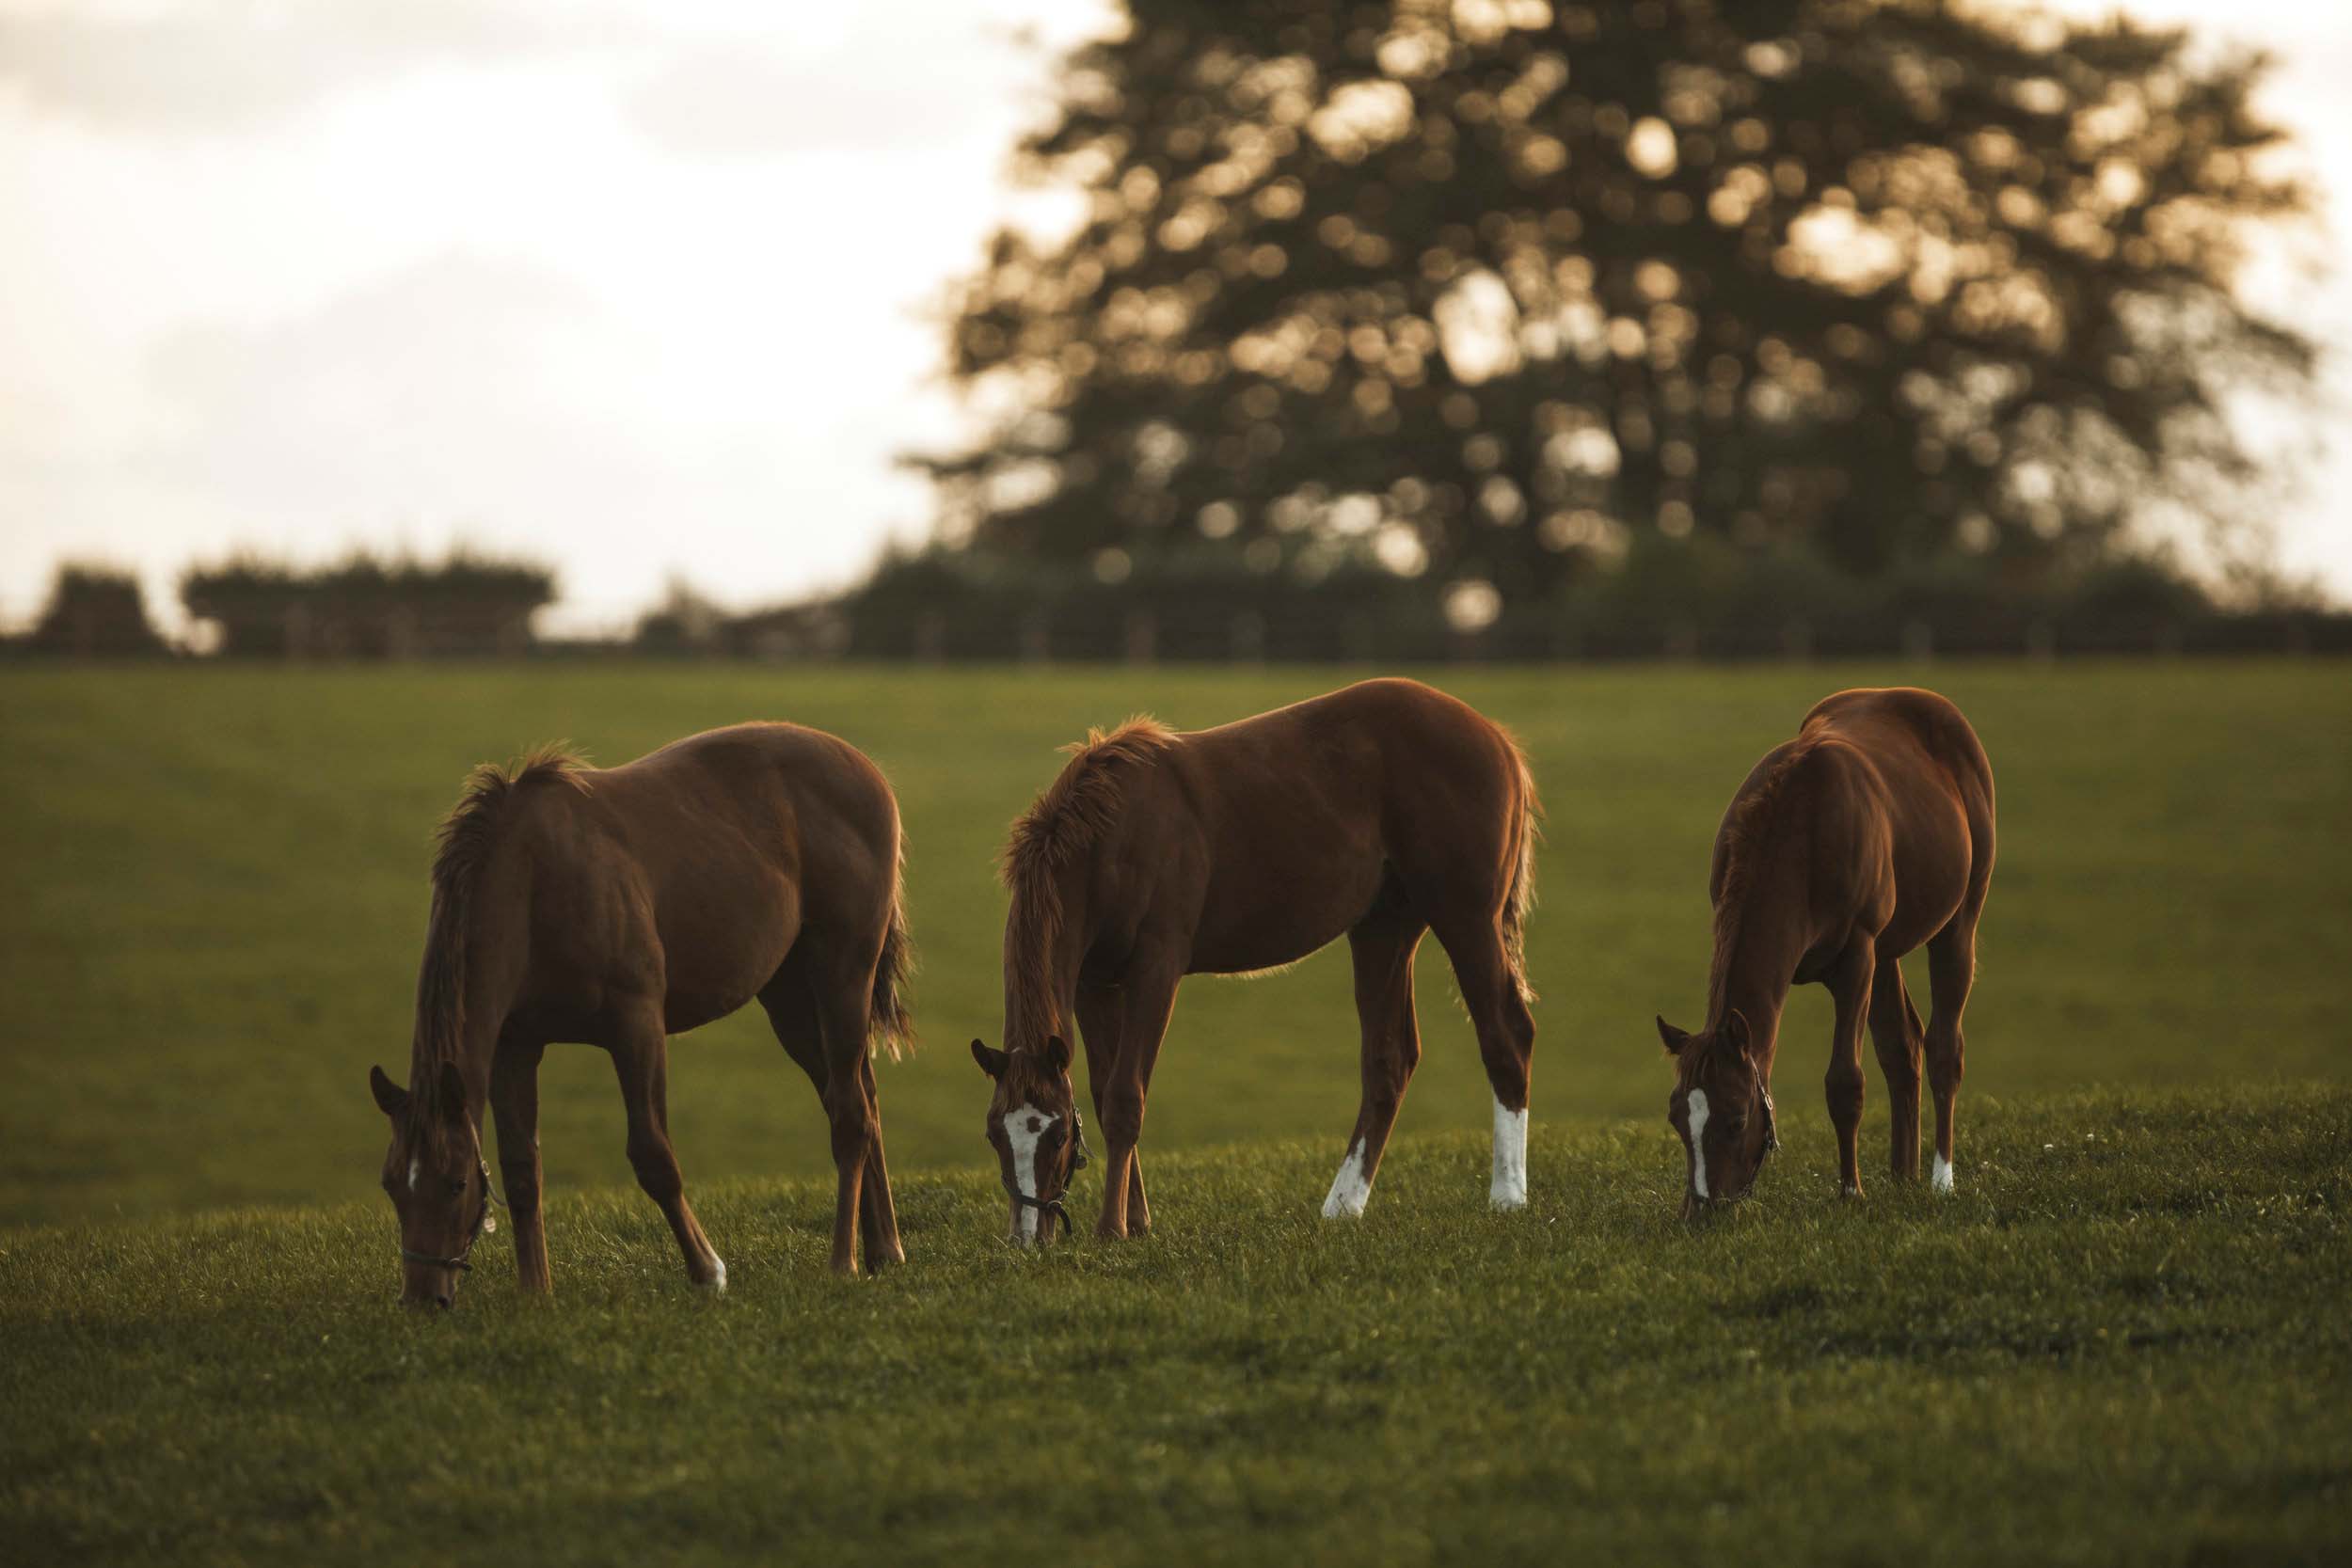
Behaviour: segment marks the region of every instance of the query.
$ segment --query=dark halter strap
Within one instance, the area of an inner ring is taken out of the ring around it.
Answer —
[[[469,1255],[481,1236],[497,1229],[492,1206],[505,1207],[505,1201],[497,1195],[492,1185],[485,1159],[477,1155],[482,1179],[484,1198],[464,1246],[453,1257],[439,1257],[417,1252],[405,1247],[400,1249],[400,1256],[405,1261],[470,1272]]]
[[[1039,1211],[1041,1215],[1060,1219],[1065,1236],[1074,1234],[1074,1226],[1063,1202],[1069,1188],[1050,1198],[1039,1198],[1021,1192],[1016,1181],[1008,1177],[1001,1181],[1008,1195],[1017,1206]],[[1074,1105],[1072,1110],[1074,1151],[1072,1166],[1073,1175],[1090,1162],[1090,1152],[1085,1141],[1083,1117]],[[1046,1220],[1041,1218],[1041,1234],[1045,1233]]]

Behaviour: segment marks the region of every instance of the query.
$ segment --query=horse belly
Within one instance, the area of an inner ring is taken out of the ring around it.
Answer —
[[[1191,968],[1196,973],[1244,974],[1295,963],[1332,942],[1360,921],[1379,894],[1385,867],[1376,850],[1359,855],[1326,842],[1324,854],[1270,856],[1223,873],[1212,883],[1193,946]]]
[[[764,989],[783,963],[801,929],[800,901],[792,887],[780,881],[769,887],[734,889],[729,897],[695,901],[691,908],[663,911],[660,938],[666,971],[665,1021],[670,1033],[683,1032],[733,1013]]]

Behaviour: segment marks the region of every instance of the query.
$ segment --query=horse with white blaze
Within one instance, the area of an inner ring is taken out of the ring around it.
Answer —
[[[1353,1133],[1322,1212],[1335,1220],[1361,1214],[1421,1050],[1413,1004],[1413,958],[1430,931],[1448,955],[1475,1032],[1495,1103],[1491,1206],[1511,1211],[1527,1203],[1526,1127],[1534,1027],[1522,954],[1540,810],[1531,771],[1509,734],[1459,701],[1414,681],[1383,678],[1210,730],[1180,734],[1146,718],[1092,735],[1014,828],[1003,860],[1010,898],[1004,938],[1005,1050],[973,1041],[975,1058],[993,1082],[985,1132],[999,1160],[1015,1240],[1042,1241],[1070,1225],[1062,1201],[1087,1153],[1070,1070],[1073,1024],[1082,1035],[1107,1172],[1097,1235],[1117,1238],[1147,1230],[1151,1218],[1138,1155],[1149,1086],[1181,980],[1190,974],[1255,974],[1292,964],[1343,935],[1350,942],[1360,1037],[1362,1094]]]

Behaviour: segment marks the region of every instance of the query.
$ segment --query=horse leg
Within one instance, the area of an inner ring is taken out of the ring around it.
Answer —
[[[1957,1096],[1964,1071],[1964,1041],[1962,1018],[1975,975],[1975,936],[1979,907],[1965,907],[1929,943],[1932,1017],[1926,1032],[1925,1055],[1936,1113],[1935,1153],[1931,1185],[1939,1193],[1950,1193],[1954,1183],[1953,1159]]]
[[[501,1039],[492,1059],[490,1096],[520,1287],[527,1293],[547,1294],[552,1288],[544,1233],[542,1204],[543,1172],[537,1136],[538,1112],[537,1073],[544,1053],[544,1041]]]
[[[886,1166],[879,1104],[879,1089],[869,1045],[861,1056],[859,1071],[873,1118],[870,1148],[862,1182],[861,1227],[866,1233],[866,1266],[870,1271],[905,1262],[905,1253],[896,1221],[894,1197]]]
[[[1918,1116],[1922,1039],[1897,959],[1883,958],[1877,966],[1868,1006],[1868,1026],[1890,1101],[1891,1174],[1897,1180],[1915,1180],[1918,1174],[1919,1132]]]
[[[641,1186],[661,1210],[677,1240],[691,1282],[723,1292],[726,1269],[710,1245],[684,1196],[682,1175],[668,1133],[666,1105],[666,1038],[659,1008],[649,1007],[635,1016],[610,1047],[628,1117],[628,1156]]]
[[[1172,1010],[1183,970],[1182,963],[1145,956],[1133,964],[1121,987],[1117,1052],[1107,1084],[1097,1102],[1106,1150],[1104,1205],[1097,1229],[1098,1238],[1116,1239],[1130,1235],[1128,1207],[1151,1076]]]
[[[863,965],[820,965],[813,994],[826,1069],[824,1095],[837,1175],[836,1208],[831,1259],[833,1271],[845,1276],[856,1275],[858,1229],[869,1167],[880,1171],[877,1222],[895,1243],[895,1214],[889,1203],[875,1088],[867,1057],[872,969],[870,960]],[[869,1254],[869,1269],[882,1260]]]
[[[1399,914],[1369,919],[1352,930],[1349,937],[1361,1038],[1361,1101],[1351,1142],[1322,1209],[1325,1218],[1355,1217],[1363,1212],[1404,1096],[1422,1054],[1413,1002],[1413,958],[1425,927],[1417,917]]]
[[[1870,1005],[1876,951],[1868,940],[1857,940],[1848,948],[1827,978],[1836,1007],[1830,1064],[1825,1078],[1826,1101],[1839,1144],[1841,1191],[1851,1197],[1862,1196],[1857,1138],[1866,1098],[1866,1083],[1861,1063],[1861,1048],[1865,1016]]]
[[[1116,988],[1080,988],[1074,1000],[1087,1058],[1089,1091],[1099,1126],[1103,1119],[1103,1096],[1117,1057],[1122,992]],[[1138,1151],[1130,1157],[1127,1191],[1127,1228],[1130,1235],[1144,1235],[1150,1228],[1150,1214]]]
[[[1434,926],[1453,966],[1464,1003],[1473,1022],[1494,1101],[1494,1132],[1489,1204],[1498,1211],[1518,1210],[1527,1203],[1526,1137],[1534,1021],[1508,961],[1496,913]]]
[[[826,1089],[830,1071],[806,977],[788,967],[759,996],[780,1045],[808,1077],[821,1105],[827,1105]],[[905,1261],[895,1220],[895,1210],[882,1150],[878,1124],[873,1151],[862,1177],[859,1219],[860,1242],[870,1269]],[[871,1083],[870,1054],[861,1068],[878,1109],[878,1087]]]

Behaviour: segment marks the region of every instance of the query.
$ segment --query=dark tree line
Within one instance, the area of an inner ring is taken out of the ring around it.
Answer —
[[[1643,552],[1812,563],[1846,581],[1925,571],[2038,587],[2111,558],[2126,523],[2154,501],[2226,533],[2253,474],[2224,411],[2238,388],[2291,392],[2309,381],[2312,346],[2238,297],[2249,228],[2302,212],[2307,196],[2259,156],[2280,136],[2251,106],[2262,62],[2197,49],[2181,30],[1965,15],[1946,0],[1663,0],[1549,6],[1531,0],[1129,0],[1127,30],[1064,61],[1057,115],[1018,150],[1023,174],[1083,191],[1084,220],[1052,245],[1007,230],[953,300],[950,369],[977,401],[1003,410],[976,447],[920,459],[939,481],[943,563],[952,570],[1144,585],[1238,569],[1302,588],[1389,580],[1471,623],[1576,601]]]

